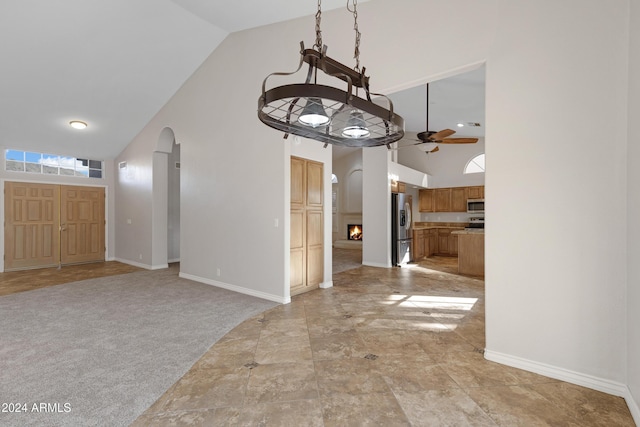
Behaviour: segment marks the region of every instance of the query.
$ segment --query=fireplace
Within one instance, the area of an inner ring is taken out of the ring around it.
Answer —
[[[362,224],[348,224],[347,227],[347,234],[348,240],[361,241],[363,237],[362,226]]]

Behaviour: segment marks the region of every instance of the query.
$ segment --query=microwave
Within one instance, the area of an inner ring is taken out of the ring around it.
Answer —
[[[485,203],[484,199],[467,199],[467,212],[470,213],[484,213],[485,209],[484,207]]]

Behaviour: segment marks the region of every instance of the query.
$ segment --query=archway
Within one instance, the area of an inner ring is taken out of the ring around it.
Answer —
[[[174,132],[171,128],[165,127],[160,133],[153,156],[153,186],[152,209],[152,269],[167,268],[169,261],[174,262],[179,260],[179,249],[180,245],[179,210],[180,199],[179,194],[179,148],[176,143]]]

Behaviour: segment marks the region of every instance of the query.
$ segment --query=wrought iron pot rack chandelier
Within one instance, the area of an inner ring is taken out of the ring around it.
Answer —
[[[360,70],[359,61],[360,34],[357,21],[357,0],[347,0],[347,9],[354,15],[354,29],[356,33],[355,52],[356,65],[353,69],[327,56],[326,52],[327,48],[322,42],[320,26],[321,16],[321,0],[319,0],[316,16],[316,42],[312,49],[305,49],[304,43],[300,41],[300,60],[298,68],[290,73],[276,72],[269,75],[263,80],[262,93],[258,101],[258,117],[265,124],[285,133],[284,138],[292,134],[320,141],[329,144],[353,147],[371,147],[391,144],[401,139],[404,135],[404,119],[394,112],[391,100],[383,95],[370,92],[369,77],[365,75],[365,67]],[[308,64],[308,69],[304,83],[291,84],[266,90],[267,80],[273,76],[289,76],[298,72],[302,67],[304,62]],[[341,84],[346,85],[346,90],[316,83],[318,71],[341,80]],[[372,101],[372,96],[377,97],[375,101],[386,101],[388,109]],[[366,98],[358,97],[358,89],[363,89]],[[349,1],[353,2],[353,9],[349,9]]]

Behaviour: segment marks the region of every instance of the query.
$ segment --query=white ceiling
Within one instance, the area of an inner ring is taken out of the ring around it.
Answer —
[[[429,131],[436,131],[450,128],[457,133],[451,137],[472,137],[483,138],[485,130],[485,66],[474,70],[429,83]],[[416,134],[426,130],[427,114],[427,95],[426,84],[386,95],[393,103],[394,111],[401,115],[405,121],[405,137],[399,141],[398,146],[415,144],[418,140]],[[354,148],[338,147],[333,147],[334,153],[332,158],[337,159],[353,152]],[[468,122],[479,123],[480,127],[470,127]],[[458,127],[457,123],[463,123],[465,127]],[[372,71],[372,77],[376,77]]]
[[[239,1],[201,0],[117,0],[99,1],[77,0],[1,0],[0,8],[0,145],[11,148],[97,159],[114,158],[130,142],[230,32],[314,14],[317,10],[317,2],[309,0],[251,0]],[[344,0],[323,0],[322,10],[347,6]],[[83,131],[75,131],[67,125],[73,119],[86,121],[90,126]]]
[[[0,55],[2,59],[0,85],[0,145],[11,148],[97,159],[115,158],[230,32],[315,14],[318,3],[310,0],[251,0],[236,2],[213,0],[115,0],[103,1],[71,0],[2,0],[0,6]],[[431,84],[430,130],[449,128],[459,131],[456,136],[482,136],[467,129],[453,128],[458,120],[484,122],[484,69]],[[407,133],[425,130],[426,112],[425,87],[421,86],[390,95],[398,113],[404,117]],[[345,8],[345,0],[322,0],[322,10]],[[68,126],[70,120],[85,120],[90,126],[81,132]]]

